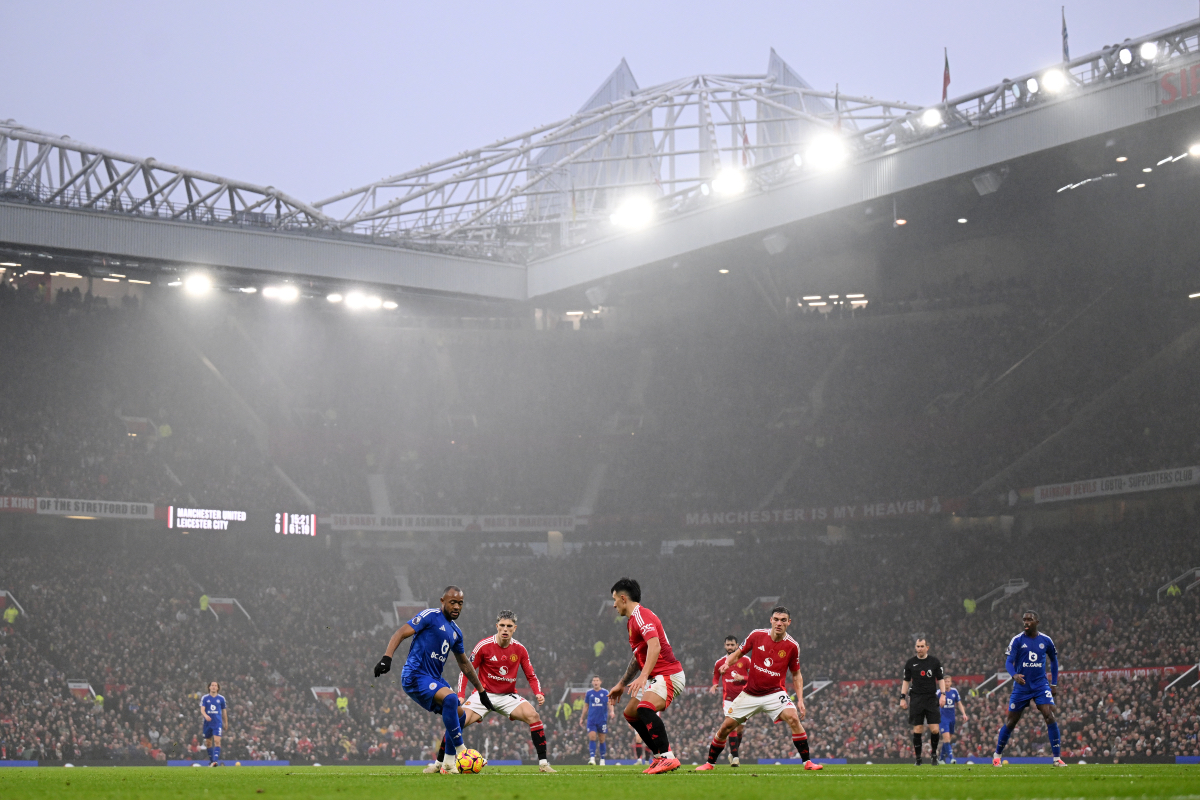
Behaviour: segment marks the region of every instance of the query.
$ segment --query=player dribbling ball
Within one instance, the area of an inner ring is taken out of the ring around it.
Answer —
[[[464,774],[478,774],[486,765],[487,761],[477,750],[471,749],[467,749],[462,754],[458,755],[456,761],[460,772]]]

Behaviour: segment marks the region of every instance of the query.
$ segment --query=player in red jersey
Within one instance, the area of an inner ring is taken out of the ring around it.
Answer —
[[[624,718],[639,735],[654,756],[651,766],[643,773],[658,774],[679,769],[680,763],[671,750],[666,730],[660,715],[685,688],[685,678],[682,666],[675,658],[661,621],[651,611],[640,604],[641,590],[637,580],[622,577],[611,589],[615,608],[620,615],[628,618],[627,628],[633,656],[623,677],[608,693],[614,706],[628,689],[629,700],[624,710]]]
[[[714,665],[711,693],[723,692],[722,702],[723,712],[727,717],[734,701],[744,688],[750,666],[750,659],[744,656],[740,658],[726,669],[722,669],[726,664],[726,657],[738,648],[738,639],[731,635],[726,637],[724,644],[726,655],[718,659]],[[744,725],[740,723],[729,737],[730,756],[730,767],[738,767],[740,763],[738,755]]]
[[[803,678],[800,671],[798,644],[786,633],[791,621],[790,612],[783,605],[772,609],[770,628],[752,631],[740,646],[726,657],[726,662],[720,669],[723,674],[745,654],[751,662],[745,687],[733,702],[711,744],[706,763],[697,767],[697,771],[712,770],[731,733],[753,715],[762,712],[769,713],[774,721],[783,720],[790,728],[794,745],[802,758],[805,770],[819,770],[823,767],[810,760],[807,735],[800,721],[805,714],[803,695]],[[789,699],[785,686],[785,671],[792,674],[798,707]]]
[[[514,691],[519,669],[523,672],[539,706],[544,704],[545,698],[530,661],[527,648],[512,637],[518,624],[515,612],[503,609],[496,617],[496,634],[478,641],[469,658],[494,706],[494,712],[529,725],[531,738],[539,758],[539,772],[548,773],[557,772],[548,763],[546,738],[543,723],[533,705]],[[464,713],[462,728],[481,722],[492,711],[482,704],[477,691],[466,697],[467,683],[465,677],[460,678],[458,692],[465,701],[462,706]],[[444,760],[444,741],[437,760]]]

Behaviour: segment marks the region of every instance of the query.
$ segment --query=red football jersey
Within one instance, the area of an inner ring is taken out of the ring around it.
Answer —
[[[760,629],[751,632],[740,647],[743,654],[750,659],[751,664],[744,690],[748,695],[761,696],[780,691],[786,691],[785,674],[799,672],[799,645],[787,634],[779,643],[773,640],[769,629]]]
[[[541,693],[540,685],[532,667],[527,649],[514,638],[507,647],[501,647],[496,640],[496,636],[491,636],[479,641],[471,653],[470,659],[487,693],[506,694],[515,693],[518,668],[523,671],[531,689],[535,695]],[[460,675],[459,694],[465,696],[470,687],[465,675]]]
[[[730,701],[735,699],[742,692],[747,680],[748,673],[751,661],[744,655],[731,665],[724,675],[720,674],[720,669],[726,662],[726,657],[719,658],[714,665],[712,685],[723,684],[723,699]]]
[[[674,674],[682,670],[682,666],[675,658],[664,628],[658,617],[646,607],[638,605],[630,616],[627,624],[630,644],[640,667],[645,667],[648,640],[657,638],[660,643],[660,655],[649,677]]]

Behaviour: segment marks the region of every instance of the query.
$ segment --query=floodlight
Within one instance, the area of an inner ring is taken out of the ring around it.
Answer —
[[[729,270],[726,268],[722,268],[718,270],[719,274],[728,274]]]
[[[610,217],[611,222],[619,227],[635,229],[645,227],[653,221],[655,214],[654,204],[648,199],[641,196],[634,196],[626,199]]]
[[[382,304],[381,298],[374,296],[365,298],[364,302],[364,306],[369,309],[376,310],[380,308]]]
[[[327,301],[331,303],[337,303],[342,302],[343,298],[342,294],[336,293],[332,293],[326,296]]]
[[[1128,66],[1133,62],[1133,52],[1128,48],[1122,48],[1118,54],[1118,59],[1122,65]]]
[[[796,167],[801,167],[803,164],[803,160],[799,153],[793,155],[793,161]]]
[[[384,309],[389,310],[394,310],[398,308],[398,304],[394,301],[388,300],[384,301],[382,305]]]
[[[703,196],[708,196],[710,193],[710,188],[708,183],[702,183],[700,189]]]
[[[1049,71],[1043,75],[1042,83],[1049,92],[1056,93],[1067,87],[1068,83],[1067,79],[1064,73],[1060,70],[1055,69]]]
[[[366,298],[359,292],[349,292],[345,298],[346,307],[353,309],[358,309],[364,306]]]
[[[826,134],[815,139],[808,147],[807,156],[808,162],[816,168],[822,170],[834,169],[844,163],[850,155],[842,138],[835,134]]]
[[[965,224],[969,221],[968,220],[967,218],[958,218],[957,221],[960,224]]]
[[[1039,90],[1039,83],[1037,79],[1032,77],[1027,80],[1026,84],[1026,88],[1031,95],[1036,94]]]
[[[1200,156],[1200,142],[1191,145],[1188,149],[1188,153],[1193,156]]]
[[[1152,41],[1144,42],[1139,49],[1139,54],[1142,60],[1149,62],[1155,60],[1158,54],[1158,44]]]
[[[274,287],[267,287],[263,289],[263,296],[272,299],[277,299],[283,302],[292,302],[298,299],[299,295],[299,291],[295,286],[289,285]]]
[[[250,286],[252,287],[244,287],[239,290],[240,292],[249,294],[253,294],[258,291],[256,287]]]
[[[1116,162],[1123,163],[1127,161],[1128,160],[1126,156],[1122,156],[1115,158]]]
[[[185,289],[189,294],[198,295],[204,294],[211,290],[212,286],[211,279],[206,275],[201,273],[197,273],[188,276],[183,283]]]
[[[1136,188],[1140,189],[1145,187],[1147,185],[1143,183],[1139,183],[1141,184],[1137,184],[1135,188]]]
[[[940,110],[936,108],[929,108],[924,111],[921,116],[921,121],[924,126],[928,128],[935,128],[940,126],[943,121],[943,116]]]
[[[734,195],[739,194],[745,190],[745,180],[743,174],[739,169],[722,169],[712,181],[712,187],[715,192],[722,195]]]

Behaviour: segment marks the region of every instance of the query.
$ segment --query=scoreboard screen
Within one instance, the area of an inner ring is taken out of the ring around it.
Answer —
[[[277,534],[290,535],[315,536],[317,527],[317,519],[315,514],[298,514],[286,512],[277,512],[275,516],[274,529]]]
[[[239,523],[245,523],[248,517],[247,512],[241,510],[193,508],[174,506],[168,506],[167,525],[168,529],[216,530],[227,530],[231,529],[231,523],[235,523],[234,527],[243,527]]]

